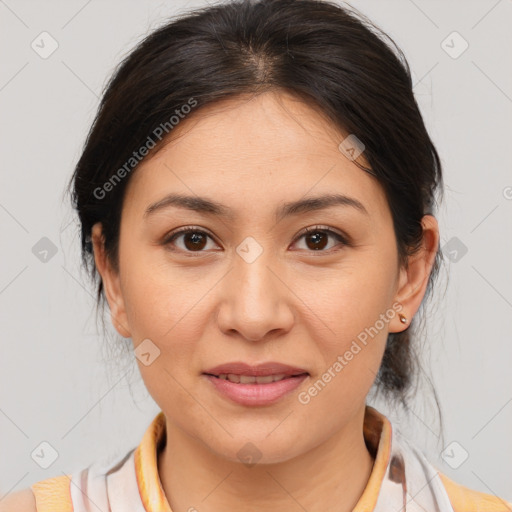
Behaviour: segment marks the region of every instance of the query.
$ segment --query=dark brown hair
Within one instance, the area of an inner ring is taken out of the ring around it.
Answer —
[[[423,215],[434,212],[437,191],[442,192],[442,176],[440,159],[426,129],[414,97],[410,70],[404,55],[392,40],[365,17],[333,2],[316,0],[238,0],[194,10],[174,18],[150,34],[122,61],[105,88],[97,114],[71,181],[73,203],[81,224],[81,244],[83,261],[97,284],[98,305],[104,297],[101,279],[95,270],[90,235],[95,222],[103,223],[105,248],[113,266],[117,269],[120,219],[125,188],[136,166],[126,167],[135,150],[148,144],[149,137],[159,148],[167,139],[155,140],[155,131],[159,126],[172,135],[171,116],[194,115],[201,107],[219,100],[243,94],[257,94],[270,90],[285,90],[312,104],[338,127],[358,138],[365,146],[364,155],[370,168],[360,167],[375,176],[384,189],[392,214],[400,263],[407,266],[407,258],[419,248],[423,235],[421,223]],[[381,367],[376,379],[377,387],[406,406],[417,365],[413,344],[416,319],[404,332],[389,335]],[[438,250],[427,288],[429,294],[442,257]],[[191,104],[191,98],[197,105],[188,115],[182,106]]]

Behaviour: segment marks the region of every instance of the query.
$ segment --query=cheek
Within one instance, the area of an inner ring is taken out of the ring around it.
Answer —
[[[337,300],[331,300],[323,311],[330,329],[328,330],[319,325],[317,332],[315,328],[309,331],[318,355],[315,359],[321,362],[311,380],[310,384],[297,399],[310,418],[321,418],[333,428],[337,428],[339,422],[356,411],[367,395],[377,375],[385,348],[388,334],[388,321],[382,314],[386,312],[385,301],[356,287],[348,286],[336,295]],[[325,414],[326,410],[331,411],[326,419]]]
[[[151,256],[156,250],[141,249],[134,246],[125,248],[124,268],[122,273],[123,295],[127,317],[135,341],[146,338],[161,339],[167,337],[174,337],[175,333],[183,330],[184,326],[190,327],[190,318],[194,318],[195,310],[194,304],[199,302],[203,285],[195,281],[191,274],[165,261],[165,258]],[[192,329],[190,336],[194,335]]]
[[[201,368],[201,347],[200,342],[204,337],[205,326],[212,315],[212,292],[219,277],[214,271],[206,275],[202,272],[178,267],[158,258],[151,259],[141,250],[138,255],[135,248],[125,260],[126,270],[122,285],[127,317],[135,348],[144,340],[148,339],[157,347],[153,350],[159,354],[152,365],[146,366],[139,361],[140,372],[153,398],[172,395],[175,402],[183,399],[178,382],[188,387]]]
[[[394,284],[397,272],[393,269],[394,262],[393,255],[388,259],[385,254],[377,254],[377,251],[370,250],[365,253],[361,252],[347,259],[340,266],[312,279],[310,275],[304,274],[300,277],[298,295],[303,298],[306,305],[310,310],[309,316],[315,316],[322,337],[317,340],[329,350],[341,350],[361,333],[375,325],[383,313],[390,310],[394,315],[394,311],[391,307],[394,293]],[[378,330],[386,331],[388,322],[384,326],[380,321],[377,326]]]
[[[151,357],[151,363],[146,365],[141,359],[137,360],[141,376],[149,393],[159,406],[173,417],[180,417],[185,410],[201,419],[201,410],[194,410],[194,402],[184,389],[190,389],[190,381],[197,367],[195,362],[205,313],[204,305],[201,301],[201,289],[183,278],[183,273],[178,270],[171,271],[170,267],[166,268],[139,264],[134,262],[124,281],[124,293],[127,317],[132,333],[133,342],[136,353],[147,352],[141,348],[145,342]],[[137,350],[140,343],[141,349]]]
[[[201,303],[201,294],[197,288],[192,292],[187,293],[183,292],[175,280],[167,286],[154,275],[152,278],[145,278],[134,283],[130,286],[126,295],[128,299],[126,303],[128,321],[132,331],[132,335],[135,345],[148,338],[157,346],[172,370],[177,369],[191,368],[189,361],[197,345],[197,341],[202,338],[201,327],[204,323],[204,317],[207,313]]]
[[[302,295],[308,297],[307,306],[315,315],[315,328],[310,329],[310,334],[321,354],[323,366],[318,368],[316,378],[320,380],[305,400],[333,403],[346,407],[364,398],[376,377],[386,345],[390,320],[397,314],[392,307],[395,275],[393,252],[386,256],[385,252],[369,251],[347,263],[319,281],[314,288],[304,277]],[[321,390],[322,398],[318,400],[314,398],[316,390]]]

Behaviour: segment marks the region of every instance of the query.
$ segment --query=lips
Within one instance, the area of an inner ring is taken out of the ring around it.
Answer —
[[[242,362],[232,362],[216,366],[205,371],[204,374],[239,383],[267,383],[299,375],[308,375],[309,373],[303,368],[288,365],[276,362],[267,362],[256,365],[252,365]]]
[[[269,406],[288,396],[301,385],[311,375],[303,368],[297,367],[275,362],[269,362],[253,365],[241,362],[233,362],[215,366],[202,373],[214,390],[224,397],[240,405],[247,406]]]

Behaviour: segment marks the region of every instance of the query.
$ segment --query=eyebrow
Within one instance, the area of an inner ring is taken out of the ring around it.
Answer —
[[[143,217],[146,218],[158,211],[171,207],[175,207],[189,210],[204,214],[211,215],[233,220],[235,216],[232,209],[222,204],[208,198],[196,196],[189,196],[172,193],[160,200],[148,206],[145,211]],[[275,215],[276,223],[286,217],[329,208],[335,206],[348,206],[356,209],[365,215],[369,215],[368,211],[360,201],[352,197],[341,194],[328,194],[285,203],[276,209]]]

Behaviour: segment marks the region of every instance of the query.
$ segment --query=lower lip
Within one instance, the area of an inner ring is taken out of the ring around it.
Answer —
[[[297,388],[308,376],[308,374],[282,379],[281,381],[263,384],[244,384],[236,383],[209,375],[203,374],[214,386],[216,390],[233,401],[242,405],[255,406],[272,404]]]

